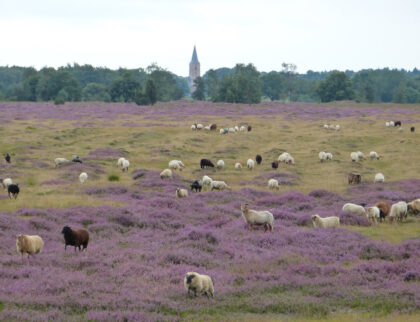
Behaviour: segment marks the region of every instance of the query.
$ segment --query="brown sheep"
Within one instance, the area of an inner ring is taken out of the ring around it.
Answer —
[[[271,165],[273,169],[277,169],[279,165],[279,162],[277,161],[275,161],[271,163]]]
[[[361,174],[357,173],[349,173],[348,176],[348,184],[353,184],[353,183],[357,184],[361,183]]]
[[[417,199],[412,201],[407,204],[407,208],[408,212],[412,212],[415,215],[419,213],[420,211],[420,199]]]
[[[85,229],[73,229],[68,226],[64,226],[61,233],[64,235],[65,243],[65,250],[66,250],[67,245],[74,246],[76,252],[76,248],[79,248],[79,252],[87,248],[89,240],[89,232]],[[81,249],[81,246],[83,246],[83,249]]]
[[[380,211],[380,222],[382,222],[389,214],[391,206],[389,202],[385,201],[378,201],[380,202],[376,202],[375,205]]]
[[[210,126],[210,130],[214,131],[215,130],[217,129],[217,125],[215,124],[211,124]]]

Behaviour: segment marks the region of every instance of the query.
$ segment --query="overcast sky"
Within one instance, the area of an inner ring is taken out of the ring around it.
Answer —
[[[120,67],[131,68],[146,67],[153,62],[181,76],[188,76],[188,66],[195,43],[202,73],[211,68],[232,67],[237,63],[252,63],[261,71],[280,70],[282,62],[295,63],[299,72],[304,73],[310,69],[315,71],[378,68],[386,67],[411,69],[420,67],[420,1],[408,0],[226,0],[111,0],[0,0],[0,65],[32,66],[39,69],[45,66],[56,67],[74,63],[108,67],[114,69]]]

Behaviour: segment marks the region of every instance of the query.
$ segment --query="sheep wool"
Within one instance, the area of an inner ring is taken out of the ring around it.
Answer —
[[[260,226],[264,226],[265,232],[269,229],[272,233],[274,226],[274,217],[272,213],[268,211],[258,211],[252,210],[248,208],[248,204],[243,204],[245,205],[241,205],[241,207],[242,215],[248,225],[249,229],[252,230],[254,225]]]
[[[396,203],[391,206],[390,214],[389,215],[390,221],[394,221],[395,218],[397,221],[401,221],[405,218],[407,217],[407,203],[403,201],[401,201]]]
[[[123,163],[125,159],[126,158],[122,157],[118,159],[117,164],[118,167],[122,167],[123,165]]]
[[[311,217],[313,225],[316,229],[318,227],[322,228],[335,227],[339,227],[340,225],[340,221],[339,217],[334,216],[322,218],[317,214]]]
[[[226,189],[230,189],[230,187],[223,181],[217,181],[213,180],[211,183],[211,191],[216,190],[222,191]]]
[[[170,169],[166,169],[164,170],[160,173],[160,177],[161,179],[170,178],[172,177],[172,171]]]
[[[268,185],[269,189],[275,190],[279,190],[279,187],[278,180],[274,179],[270,179],[268,182]]]
[[[358,161],[359,157],[358,158],[358,153],[356,152],[351,152],[350,157],[352,162],[354,162]]]
[[[57,167],[61,165],[62,164],[70,162],[70,161],[65,158],[56,158],[55,161],[55,167]]]
[[[177,198],[181,198],[188,197],[188,190],[180,188],[177,188],[176,191],[175,195]]]
[[[202,179],[203,186],[205,186],[210,187],[213,180],[209,176],[205,175],[204,175]]]
[[[29,258],[29,255],[40,253],[42,250],[44,243],[41,237],[37,235],[25,235],[19,234],[21,235],[17,235],[16,244],[17,251],[22,254],[22,260],[24,254],[27,253]]]
[[[327,157],[325,152],[324,151],[320,151],[322,152],[319,152],[319,156],[320,162],[323,162],[327,160]]]
[[[255,163],[253,159],[248,159],[247,162],[247,167],[249,170],[253,170],[255,166]]]
[[[366,216],[366,213],[364,207],[361,206],[356,204],[351,203],[347,203],[343,205],[342,211],[347,212],[349,212],[357,215]]]
[[[79,176],[79,180],[81,184],[83,184],[88,180],[88,176],[86,172],[82,172]]]
[[[3,188],[7,190],[9,185],[13,184],[13,182],[11,178],[6,178],[2,180],[1,183],[3,187]]]
[[[122,168],[123,173],[124,171],[128,171],[129,165],[130,167],[130,162],[126,159],[123,161]]]
[[[382,173],[378,173],[375,175],[374,182],[375,183],[383,183],[385,180],[384,175]]]
[[[380,209],[378,207],[374,206],[375,207],[370,207],[366,208],[366,212],[367,218],[371,221],[373,221],[376,225],[377,223],[377,219],[381,218],[380,217]]]
[[[210,276],[193,272],[187,272],[184,279],[184,287],[188,295],[190,295],[191,290],[194,294],[194,296],[197,296],[197,293],[205,295],[209,298],[209,296],[214,297],[214,288],[212,280]]]
[[[223,169],[225,165],[225,162],[222,160],[218,160],[217,163],[217,168],[219,169]]]
[[[242,165],[239,163],[235,163],[235,169],[240,170],[242,169]]]

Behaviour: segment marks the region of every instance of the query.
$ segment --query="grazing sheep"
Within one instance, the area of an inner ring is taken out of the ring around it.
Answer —
[[[278,157],[278,161],[281,162],[285,162],[288,156],[290,156],[290,154],[286,152],[284,152]]]
[[[252,126],[248,125],[247,130],[249,133],[252,129]]]
[[[16,199],[20,191],[19,184],[9,184],[7,188],[9,198],[12,199],[12,195],[13,196],[15,200]]]
[[[200,166],[203,170],[205,167],[209,167],[214,168],[214,165],[210,160],[206,159],[201,159],[200,162]]]
[[[342,210],[342,211],[347,212],[349,212],[357,215],[366,216],[366,212],[364,208],[364,207],[361,206],[356,204],[351,203],[347,203],[343,205]]]
[[[210,185],[211,189],[211,191],[216,190],[222,191],[226,189],[232,189],[223,181],[217,181],[213,180]]]
[[[26,235],[20,234],[15,237],[17,237],[16,242],[16,248],[18,253],[21,253],[22,257],[22,261],[23,261],[23,257],[25,253],[28,254],[28,259],[30,255],[41,253],[44,245],[44,243],[41,237],[37,235]]]
[[[341,128],[340,125],[336,125],[335,128],[336,131],[340,131]]]
[[[329,125],[328,124],[324,124],[323,127],[323,128],[328,130],[329,129]]]
[[[188,190],[180,188],[177,188],[176,191],[175,195],[177,198],[181,198],[188,197]]]
[[[197,130],[199,130],[203,129],[203,125],[201,124],[197,124],[196,126]]]
[[[380,217],[380,209],[378,207],[374,206],[375,207],[370,207],[366,208],[366,215],[369,220],[369,221],[373,222],[372,221],[376,224],[377,224],[377,219],[381,218]]]
[[[254,225],[260,226],[263,225],[264,229],[265,233],[269,228],[271,233],[272,232],[274,227],[274,217],[272,213],[268,211],[258,211],[252,210],[248,208],[248,204],[242,204],[241,207],[242,215],[248,225],[249,229],[252,230]]]
[[[357,173],[349,173],[348,176],[348,184],[353,184],[353,183],[357,184],[361,183],[361,174]]]
[[[287,156],[284,162],[287,164],[292,164],[294,165],[295,163],[294,158],[290,155],[288,156]]]
[[[64,226],[61,232],[63,234],[65,242],[65,252],[67,246],[74,246],[74,248],[75,252],[77,247],[78,248],[80,252],[87,248],[89,240],[89,232],[85,229],[73,229],[70,227],[66,225],[67,226]],[[81,246],[83,246],[83,249],[81,249]]]
[[[377,207],[380,211],[380,221],[385,220],[385,219],[389,214],[391,206],[387,201],[380,201],[375,203],[375,207]]]
[[[275,179],[271,179],[268,181],[268,185],[269,189],[274,190],[279,190],[279,185],[277,180]]]
[[[414,214],[415,215],[419,213],[420,211],[420,199],[417,199],[412,201],[407,204],[407,211]]]
[[[123,165],[123,163],[125,159],[126,158],[122,157],[118,159],[117,165],[118,167],[122,167]]]
[[[8,186],[12,184],[13,184],[13,182],[11,178],[6,178],[4,179],[0,179],[1,183],[3,187],[3,188],[7,190]]]
[[[394,127],[398,127],[397,126],[401,127],[401,121],[394,121]]]
[[[402,132],[403,130],[402,126],[401,128],[400,126],[398,129],[398,132]]]
[[[204,187],[205,186],[210,187],[213,180],[208,176],[206,175],[204,175],[202,179],[202,183]]]
[[[187,296],[190,295],[191,290],[196,298],[197,293],[205,295],[209,298],[209,296],[214,297],[214,288],[212,280],[210,276],[196,273],[197,272],[187,272],[184,279],[184,287],[187,291]]]
[[[312,216],[311,217],[313,225],[315,228],[319,227],[323,228],[334,227],[339,227],[340,225],[340,221],[339,217],[334,216],[322,218],[317,214]]]
[[[122,168],[123,173],[124,171],[128,171],[128,169],[130,165],[130,164],[129,160],[126,159],[123,161]]]
[[[9,153],[6,153],[5,156],[5,161],[8,163],[12,162],[11,161],[11,157]]]
[[[415,127],[414,126],[410,128],[411,133],[412,132],[415,132]]]
[[[167,169],[163,170],[160,174],[160,178],[163,179],[168,178],[172,178],[172,171],[170,169]]]
[[[371,151],[369,155],[370,155],[370,159],[373,159],[371,160],[375,159],[379,160],[380,157],[377,152],[373,151]]]
[[[221,129],[219,130],[220,134],[227,134],[228,133],[228,129],[224,128],[225,129]]]
[[[326,152],[326,160],[332,160],[333,158],[333,157],[332,153],[328,152]]]
[[[191,191],[201,192],[202,188],[202,181],[200,180],[196,180],[190,185]]]
[[[253,170],[255,166],[255,162],[251,159],[248,159],[247,162],[247,167],[249,170]]]
[[[239,129],[240,132],[245,132],[247,128],[246,127],[242,125]]]
[[[395,219],[398,221],[402,222],[405,217],[406,219],[407,215],[407,203],[403,201],[401,201],[392,205],[391,208],[389,216],[391,222],[395,221],[393,220]]]
[[[70,161],[65,158],[57,158],[53,161],[55,161],[55,167],[57,167],[61,165],[62,164],[64,164],[70,162]]]
[[[383,183],[385,179],[384,180],[384,175],[382,173],[378,173],[375,175],[374,182],[375,183]]]
[[[192,124],[194,125],[191,125],[191,130],[196,130],[197,129],[196,124]]]
[[[258,165],[260,165],[262,161],[262,156],[258,154],[257,154],[255,158]]]
[[[235,133],[235,129],[236,128],[232,127],[228,129],[228,132],[231,133]]]
[[[209,126],[205,126],[204,129],[210,131],[210,126],[208,125]]]
[[[83,184],[88,180],[88,176],[86,172],[82,172],[79,176],[79,180],[81,184]]]
[[[359,159],[363,160],[364,158],[364,154],[360,151],[357,152],[358,158]]]
[[[72,162],[77,163],[83,163],[79,156],[78,155],[74,155],[72,158]]]
[[[239,131],[239,127],[237,126],[234,127],[236,133],[237,132]]]
[[[279,165],[279,162],[277,161],[273,161],[271,164],[271,165],[273,169],[277,169]]]
[[[358,161],[359,157],[358,158],[358,153],[356,152],[351,152],[350,157],[351,157],[351,161],[354,162]]]
[[[386,127],[389,127],[390,126],[390,122],[386,121],[388,122],[385,122]]]
[[[241,163],[235,163],[235,169],[240,170],[242,169],[242,167]]]
[[[392,121],[389,122],[390,126],[390,127],[394,127],[394,122]]]
[[[173,170],[178,170],[183,171],[181,170],[185,167],[183,163],[179,160],[171,160],[168,165],[169,165],[169,168]]]
[[[217,168],[219,169],[223,169],[225,165],[224,161],[222,160],[218,160],[217,163]]]
[[[326,153],[324,151],[320,151],[322,152],[319,152],[319,158],[321,163],[327,160]]]
[[[217,125],[215,124],[211,124],[210,126],[210,130],[213,131],[215,131],[217,129]]]

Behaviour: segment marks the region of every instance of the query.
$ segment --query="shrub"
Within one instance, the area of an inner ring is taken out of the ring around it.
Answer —
[[[119,181],[119,179],[120,179],[118,175],[112,174],[108,176],[108,181]]]

